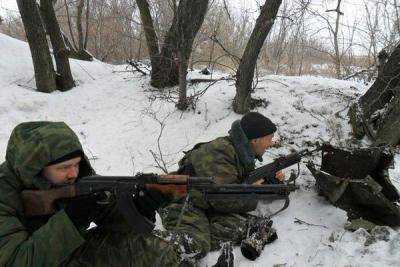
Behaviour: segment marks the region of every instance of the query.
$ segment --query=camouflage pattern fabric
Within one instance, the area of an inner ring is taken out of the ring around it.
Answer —
[[[178,223],[184,204],[180,203],[175,203],[165,208],[160,210],[160,214],[164,227],[172,232],[183,234],[184,233],[190,233],[191,242],[187,246],[186,251],[196,254],[196,258],[200,258],[210,251],[219,249],[221,244],[230,240],[235,245],[239,245],[241,241],[246,237],[248,220],[250,215],[245,214],[241,215],[232,213],[230,214],[216,214],[208,215],[202,210],[192,206],[185,210],[181,219],[181,224]]]
[[[162,218],[163,226],[174,234],[187,235],[187,242],[185,250],[188,254],[193,254],[196,259],[200,258],[210,251],[210,238],[211,238],[208,219],[203,210],[189,205],[185,207],[184,212],[182,212],[185,205],[181,203],[174,203],[159,211],[160,217]]]
[[[178,266],[181,259],[178,250],[178,246],[171,244],[167,241],[157,236],[148,234],[144,235],[134,233],[124,219],[116,207],[110,211],[110,213],[102,223],[87,234],[86,242],[81,246],[67,259],[60,265],[63,266],[120,266],[152,266],[156,267],[167,266]]]
[[[199,147],[198,149],[188,152],[180,162],[180,165],[191,165],[196,176],[210,176],[215,177],[217,184],[239,184],[243,182],[247,174],[254,169],[254,157],[252,158],[253,164],[252,168],[246,169],[245,165],[240,160],[238,154],[230,137],[221,137]],[[192,193],[192,200],[194,204],[204,209],[210,209],[218,212],[229,213],[245,213],[254,210],[257,205],[257,200],[237,201],[230,200],[228,201],[221,200],[204,202],[202,198],[197,196],[197,193]]]
[[[52,185],[40,175],[41,170],[49,163],[61,157],[77,150],[82,150],[79,140],[75,134],[64,122],[47,122],[43,121],[22,123],[15,128],[11,135],[6,152],[6,161],[0,165],[0,266],[136,266],[154,266],[163,254],[163,261],[157,266],[177,266],[179,261],[177,248],[155,236],[144,236],[132,232],[125,221],[112,204],[104,218],[95,229],[85,234],[77,230],[67,215],[62,209],[52,216],[26,219],[23,215],[23,207],[19,194],[23,189],[49,189]],[[80,171],[81,176],[94,174],[86,155],[81,162]]]
[[[186,153],[179,163],[180,167],[178,172],[195,176],[211,176],[216,178],[217,183],[222,184],[243,183],[244,179],[248,173],[254,169],[256,158],[250,148],[249,142],[243,131],[240,127],[239,121],[234,122],[230,131],[229,136],[218,138],[210,142],[197,145],[190,151]],[[192,204],[196,208],[185,214],[180,224],[183,229],[188,225],[192,225],[195,221],[198,230],[192,234],[196,243],[200,244],[201,250],[206,250],[210,248],[213,250],[218,249],[223,242],[230,241],[234,244],[239,244],[242,239],[246,237],[247,230],[248,212],[253,211],[257,205],[257,200],[236,201],[230,200],[206,201],[202,198],[201,193],[194,190],[190,192]],[[179,220],[179,215],[183,205],[182,203],[169,206],[160,211],[161,218],[166,229],[172,230]]]
[[[211,250],[216,250],[220,248],[223,243],[227,242],[231,242],[232,245],[240,245],[241,241],[246,238],[247,233],[248,225],[251,215],[247,214],[238,214],[233,213],[229,214],[215,214],[209,216],[210,227],[211,239]]]

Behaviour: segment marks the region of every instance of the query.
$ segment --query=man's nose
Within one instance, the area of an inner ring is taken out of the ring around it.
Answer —
[[[70,168],[68,172],[68,178],[76,178],[78,175],[79,170],[78,168],[73,166],[73,167]]]

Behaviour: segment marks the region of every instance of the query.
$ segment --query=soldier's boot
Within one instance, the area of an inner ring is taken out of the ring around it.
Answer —
[[[163,239],[165,243],[164,249],[170,249],[174,250],[177,254],[179,258],[179,267],[192,267],[196,266],[196,261],[201,258],[205,255],[202,251],[198,250],[192,243],[192,238],[188,235],[180,232],[176,232],[172,233],[167,231],[153,230],[153,234]]]
[[[211,267],[233,267],[234,265],[234,257],[233,250],[231,242],[226,242],[221,245],[221,252],[220,256],[219,256],[216,264]]]
[[[249,224],[248,233],[246,239],[243,240],[241,244],[241,251],[244,257],[250,260],[254,260],[259,257],[266,244],[268,244],[272,242],[278,238],[276,231],[272,226],[273,221],[267,218],[258,217],[251,220]]]

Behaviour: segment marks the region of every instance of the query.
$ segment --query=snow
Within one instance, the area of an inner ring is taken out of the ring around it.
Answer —
[[[125,71],[127,66],[106,64],[96,60],[92,62],[71,60],[72,73],[79,86],[69,91],[46,94],[35,91],[32,62],[27,44],[0,34],[0,137],[0,160],[4,161],[7,142],[12,129],[21,122],[32,120],[44,120],[65,121],[78,135],[96,170],[103,175],[129,175],[139,171],[148,172],[160,172],[150,150],[159,155],[160,148],[169,171],[175,170],[184,150],[188,150],[196,143],[226,135],[232,122],[241,117],[232,111],[231,104],[235,92],[233,81],[221,81],[210,87],[196,103],[196,109],[185,112],[177,111],[170,98],[176,98],[171,89],[161,93],[152,91],[147,77]],[[364,246],[365,236],[358,231],[353,233],[342,230],[347,218],[345,212],[332,206],[315,192],[313,177],[301,163],[300,189],[292,194],[289,208],[273,218],[279,239],[266,246],[260,258],[252,263],[242,256],[239,248],[235,248],[235,266],[272,266],[276,264],[287,266],[400,266],[400,232],[391,229],[390,241],[379,241],[369,246]],[[277,141],[284,146],[269,150],[264,157],[264,163],[279,155],[305,147],[307,141],[329,141],[338,145],[345,145],[342,141],[350,135],[350,128],[345,117],[349,102],[364,93],[367,88],[360,83],[310,76],[293,77],[266,75],[261,78],[254,95],[269,102],[268,107],[256,109],[278,124]],[[260,203],[256,213],[269,214],[283,206],[283,200],[271,203]],[[396,154],[396,168],[389,171],[396,186],[400,189],[400,155]],[[211,252],[200,262],[200,266],[212,266],[218,257],[218,252]],[[189,95],[202,90],[208,85],[203,83],[189,88]],[[190,78],[203,77],[197,70],[189,73]],[[333,232],[338,238],[334,243],[328,240]],[[228,76],[223,73],[214,73],[213,78]],[[294,223],[296,218],[312,225]],[[284,172],[289,175],[289,169]]]

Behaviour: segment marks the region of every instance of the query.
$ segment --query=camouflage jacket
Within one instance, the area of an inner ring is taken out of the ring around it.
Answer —
[[[52,185],[40,176],[41,170],[49,163],[71,152],[82,149],[80,142],[74,132],[65,124],[61,122],[27,122],[17,126],[12,133],[8,143],[6,154],[6,161],[0,165],[0,266],[56,266],[71,255],[85,240],[64,211],[60,210],[52,216],[45,218],[26,219],[23,215],[23,207],[20,197],[20,192],[25,189],[49,189]],[[85,156],[81,163],[80,175],[89,175],[94,173],[88,160]]]
[[[249,142],[240,125],[240,121],[236,120],[232,125],[229,136],[221,137],[207,143],[201,143],[195,146],[192,150],[188,151],[184,157],[179,163],[180,168],[178,172],[199,176],[212,176],[216,178],[217,183],[224,184],[243,183],[246,176],[250,172],[255,169],[255,161],[256,157],[252,151]],[[199,201],[200,196],[197,196],[195,203],[202,208],[214,210],[218,212],[231,213],[245,213],[254,210],[257,204],[257,200],[243,201],[244,200],[236,201],[210,201],[206,204]]]

